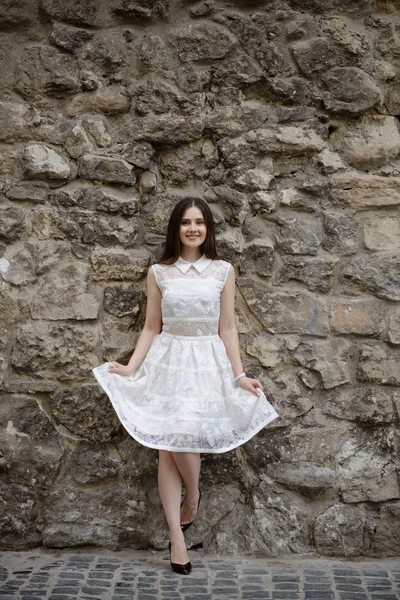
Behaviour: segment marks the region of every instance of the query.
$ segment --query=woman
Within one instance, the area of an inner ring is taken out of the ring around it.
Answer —
[[[194,521],[200,502],[199,478],[201,452],[219,453],[228,451],[244,443],[278,415],[266,398],[259,380],[247,377],[243,371],[234,314],[235,279],[233,267],[217,255],[212,214],[206,202],[199,198],[183,198],[173,209],[168,226],[165,248],[161,259],[149,269],[147,280],[147,309],[144,327],[128,365],[112,362],[93,369],[94,375],[109,397],[123,425],[132,436],[143,445],[159,450],[158,482],[160,495],[169,529],[171,567],[176,572],[187,575],[191,570],[183,534]],[[181,505],[182,480],[186,489],[186,496]]]

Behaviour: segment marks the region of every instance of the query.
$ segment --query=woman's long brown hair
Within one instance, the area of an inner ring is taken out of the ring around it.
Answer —
[[[165,245],[163,253],[158,263],[169,264],[173,264],[180,257],[181,249],[181,243],[179,237],[179,231],[182,219],[185,212],[188,208],[195,206],[201,210],[206,224],[206,237],[200,249],[207,258],[221,260],[217,253],[215,235],[215,231],[212,213],[208,205],[202,198],[194,197],[187,197],[180,200],[173,209],[170,217],[168,225]]]

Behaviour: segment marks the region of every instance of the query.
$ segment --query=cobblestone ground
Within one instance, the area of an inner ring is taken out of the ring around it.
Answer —
[[[0,552],[0,600],[152,600],[337,600],[400,600],[400,559],[346,561],[315,558],[253,559],[242,558],[236,559],[202,555],[202,551],[191,553],[193,568],[191,576],[178,576],[171,571],[166,553],[108,552],[103,551],[82,553],[40,550],[27,552]]]

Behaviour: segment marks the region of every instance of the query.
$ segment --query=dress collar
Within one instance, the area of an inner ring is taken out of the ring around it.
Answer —
[[[192,263],[187,261],[180,257],[178,259],[174,264],[182,273],[186,273],[192,265],[199,273],[202,273],[207,266],[212,262],[212,259],[208,258],[203,254],[198,260]]]

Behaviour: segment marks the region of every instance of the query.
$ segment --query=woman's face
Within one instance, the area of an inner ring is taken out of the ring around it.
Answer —
[[[204,242],[206,238],[207,230],[203,214],[199,207],[193,206],[185,210],[181,222],[179,232],[179,238],[182,244],[188,247],[195,248],[201,246]]]

